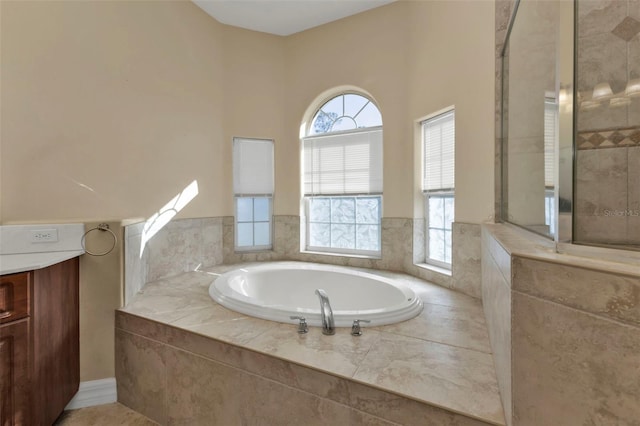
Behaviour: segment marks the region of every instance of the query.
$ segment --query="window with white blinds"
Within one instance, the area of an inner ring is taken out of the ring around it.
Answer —
[[[554,170],[555,154],[555,150],[558,128],[558,106],[554,99],[545,99],[544,118],[544,171],[545,187],[549,188],[555,186],[555,174]]]
[[[235,203],[235,247],[236,251],[259,250],[267,250],[272,248],[272,197],[274,189],[274,165],[273,140],[234,138],[233,143],[233,168]]]
[[[234,193],[237,196],[262,195],[272,195],[274,190],[273,141],[261,139],[234,138],[233,143],[233,175]]]
[[[307,137],[303,139],[303,170],[304,192],[305,196],[324,195],[340,195],[357,194],[362,195],[381,194],[383,187],[383,167],[382,128],[368,128],[370,129],[341,133],[335,133],[319,136]]]
[[[423,140],[423,189],[425,192],[432,191],[453,190],[455,187],[455,136],[454,113],[453,110],[422,122]]]
[[[452,225],[454,220],[455,200],[455,122],[454,110],[452,110],[422,122],[423,174],[423,186],[425,205],[426,242],[425,253],[425,262],[450,269],[452,261]]]

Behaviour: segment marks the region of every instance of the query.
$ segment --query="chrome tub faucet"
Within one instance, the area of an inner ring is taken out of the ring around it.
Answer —
[[[316,289],[314,293],[318,295],[320,302],[320,309],[322,324],[322,333],[326,335],[331,335],[335,334],[335,331],[333,314],[329,299],[326,293],[323,289]]]

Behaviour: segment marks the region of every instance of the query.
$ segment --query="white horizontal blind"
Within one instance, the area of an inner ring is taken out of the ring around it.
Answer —
[[[306,196],[317,195],[372,194],[382,194],[383,184],[383,145],[382,128],[338,134],[309,137],[303,139],[303,164],[304,192]]]
[[[233,161],[234,195],[273,195],[274,185],[273,150],[273,140],[234,138],[233,143]]]
[[[557,131],[558,111],[557,104],[552,100],[545,101],[544,118],[544,171],[545,187],[553,187],[555,182],[554,171],[555,148]]]
[[[423,191],[444,190],[451,190],[455,188],[455,133],[454,112],[453,110],[437,116],[422,123],[423,131]]]

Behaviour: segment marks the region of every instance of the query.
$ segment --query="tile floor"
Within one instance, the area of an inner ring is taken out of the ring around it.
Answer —
[[[73,410],[65,411],[57,420],[54,424],[56,426],[113,426],[117,425],[128,426],[155,426],[157,424],[146,417],[118,403],[114,403],[104,405],[96,406]]]

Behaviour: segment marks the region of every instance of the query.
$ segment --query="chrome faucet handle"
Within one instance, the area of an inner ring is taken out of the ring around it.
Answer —
[[[360,327],[360,322],[366,323],[370,323],[372,321],[368,320],[363,320],[357,319],[353,321],[353,323],[351,331],[351,335],[356,336],[361,336],[362,334],[361,325]]]
[[[308,332],[308,326],[306,320],[306,318],[301,316],[290,316],[290,319],[294,320],[296,319],[300,321],[298,325],[298,330],[296,331],[300,334],[304,334]]]

